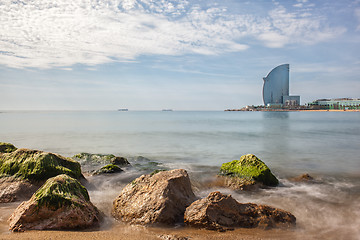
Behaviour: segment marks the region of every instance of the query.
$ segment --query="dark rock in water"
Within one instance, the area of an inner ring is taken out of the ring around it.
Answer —
[[[29,182],[30,181],[11,177],[4,177],[0,178],[0,203],[4,203],[18,201],[22,201],[30,199],[31,195],[40,187],[37,185],[35,185]]]
[[[14,145],[10,143],[6,143],[0,142],[0,153],[9,153],[14,151],[18,149],[14,146]]]
[[[121,168],[116,165],[112,164],[109,164],[96,171],[95,172],[94,174],[96,175],[99,174],[105,174],[118,173],[124,171]]]
[[[45,184],[32,195],[31,199],[19,205],[9,219],[11,231],[37,230],[54,229],[75,229],[91,227],[99,223],[100,218],[100,214],[96,207],[90,202],[89,196],[87,190],[75,179],[68,176],[68,175],[63,174],[47,180]]]
[[[147,173],[150,173],[156,170],[164,170],[164,169],[161,165],[161,163],[157,162],[142,156],[138,156],[133,159],[133,165],[137,170],[144,171]]]
[[[84,153],[81,153],[77,154],[72,157],[73,159],[78,161],[82,164],[100,165],[107,164],[113,164],[122,166],[129,165],[130,165],[126,158],[122,157],[118,157],[112,154],[98,154]]]
[[[115,157],[111,159],[110,162],[112,164],[122,166],[130,165],[130,164],[126,158],[122,157]]]
[[[80,163],[101,164],[105,164],[110,163],[111,159],[115,158],[116,156],[112,154],[98,154],[84,153],[80,153],[75,155],[72,157],[75,161],[76,160],[80,161]]]
[[[303,174],[301,175],[290,179],[291,181],[300,182],[313,182],[314,180],[314,178],[308,174],[306,173],[307,174]]]
[[[79,180],[84,178],[81,172],[81,168],[79,163],[69,158],[64,157],[60,155],[36,150],[22,149],[18,149],[12,152],[0,154],[0,177],[4,177],[13,176],[11,177],[27,180],[32,183],[45,182],[49,178],[56,176],[60,174],[66,174]]]
[[[273,175],[267,165],[259,159],[253,154],[248,154],[243,156],[238,160],[234,160],[234,161],[222,164],[219,175],[224,176],[243,179],[244,180],[240,180],[245,184],[247,181],[250,185],[254,185],[256,183],[260,183],[266,186],[277,186],[279,183],[278,179]],[[230,180],[231,184],[234,182]]]
[[[294,226],[296,222],[295,216],[288,212],[283,210],[264,205],[260,205],[249,203],[243,204],[238,202],[229,195],[225,195],[218,192],[212,192],[205,198],[193,202],[186,210],[184,217],[185,224],[195,227],[221,231],[231,230],[236,227],[243,227],[248,228],[259,227],[263,228],[286,227]]]
[[[195,200],[195,196],[192,190],[189,177],[186,171],[182,169],[175,169],[177,170],[162,171],[151,176],[149,175],[143,175],[133,181],[124,188],[118,197],[114,200],[112,214],[117,219],[126,222],[145,225],[150,224],[171,225],[177,222],[182,222],[185,209]]]

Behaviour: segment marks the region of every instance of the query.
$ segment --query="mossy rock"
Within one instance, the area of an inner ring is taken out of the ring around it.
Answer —
[[[0,177],[11,176],[17,178],[29,180],[31,182],[40,182],[45,181],[50,178],[62,174],[66,174],[74,178],[79,179],[83,179],[83,176],[81,172],[81,168],[79,163],[69,158],[64,157],[60,155],[36,150],[22,149],[16,149],[18,150],[8,153],[4,153],[0,155]]]
[[[95,165],[102,164],[107,164],[124,165],[128,165],[130,164],[125,157],[116,157],[115,155],[111,154],[100,154],[84,153],[80,153],[78,154],[77,154],[72,157],[73,159],[78,161],[82,164],[91,164]]]
[[[243,178],[256,181],[261,183],[267,186],[277,186],[279,183],[278,179],[273,175],[267,165],[259,159],[253,154],[248,154],[241,156],[240,160],[236,160],[226,163],[222,164],[219,175],[226,176],[234,177]]]
[[[46,181],[41,188],[36,191],[29,200],[22,203],[17,207],[9,219],[9,229],[12,231],[39,230],[57,230],[74,229],[76,230],[84,228],[98,226],[99,223],[102,217],[100,212],[90,201],[89,195],[85,187],[82,186],[79,181],[65,174],[61,174]]]
[[[85,201],[90,201],[89,195],[85,187],[76,179],[72,178],[65,174],[62,174],[55,177],[48,179],[42,187],[36,191],[35,195],[35,200],[39,207],[45,206],[51,208],[56,209],[60,208],[64,206],[69,206],[73,205],[77,206],[81,205],[80,202]]]
[[[112,164],[109,164],[105,166],[98,170],[94,173],[95,175],[100,174],[101,174],[118,173],[124,171],[121,168],[116,165]]]
[[[13,144],[9,143],[0,142],[0,153],[9,153],[17,150],[17,149]]]

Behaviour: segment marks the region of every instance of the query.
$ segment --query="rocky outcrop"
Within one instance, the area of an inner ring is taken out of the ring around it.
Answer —
[[[152,224],[171,225],[177,222],[183,221],[183,215],[187,206],[188,206],[195,200],[195,196],[192,190],[189,178],[187,172],[182,169],[175,169],[177,170],[163,171],[159,172],[153,175],[143,175],[133,181],[125,187],[113,203],[113,207],[112,214],[115,218],[125,222],[136,224]]]
[[[18,149],[12,152],[0,154],[0,177],[5,177],[12,176],[12,177],[30,181],[31,183],[38,182],[45,182],[49,178],[56,176],[60,174],[66,174],[77,179],[83,179],[83,176],[81,172],[81,168],[79,163],[69,158],[64,157],[60,155],[36,150],[24,149]]]
[[[292,214],[283,210],[264,205],[258,205],[250,203],[243,204],[238,202],[229,195],[224,195],[219,192],[212,192],[205,198],[193,202],[186,210],[184,217],[184,221],[187,225],[200,228],[223,231],[239,227],[251,228],[256,227],[268,228],[277,227],[287,227],[295,225],[296,219]]]
[[[117,165],[111,164],[109,164],[105,166],[94,172],[94,175],[103,174],[107,174],[123,172],[123,170],[119,167]]]
[[[76,229],[90,227],[99,223],[99,212],[95,206],[90,201],[87,190],[75,179],[68,176],[68,175],[63,174],[47,180],[45,184],[32,195],[31,199],[19,205],[9,219],[11,231],[37,230],[54,229]]]
[[[61,174],[66,174],[77,179],[85,180],[81,172],[80,164],[72,159],[66,158],[60,155],[36,150],[22,149],[18,149],[11,144],[0,143],[0,203],[15,201],[25,200],[29,199],[34,192],[48,179]]]
[[[249,154],[241,156],[240,160],[236,160],[226,163],[222,164],[219,174],[220,175],[231,179],[227,180],[222,180],[226,186],[228,186],[234,189],[243,189],[257,184],[261,184],[267,186],[277,186],[279,183],[278,179],[274,176],[266,164],[259,159],[253,154]]]

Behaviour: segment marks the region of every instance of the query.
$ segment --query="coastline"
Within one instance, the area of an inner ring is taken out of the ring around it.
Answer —
[[[0,239],[5,240],[11,240],[15,239],[19,240],[26,239],[50,239],[54,240],[61,239],[75,239],[79,240],[98,239],[104,239],[113,240],[118,239],[122,240],[135,239],[144,239],[156,240],[167,239],[171,240],[182,239],[200,240],[235,239],[251,240],[266,239],[289,239],[299,237],[309,239],[317,239],[319,236],[310,237],[306,232],[301,233],[301,228],[287,229],[273,229],[267,230],[256,228],[249,229],[245,228],[237,228],[232,231],[221,232],[209,230],[186,227],[152,227],[137,225],[131,225],[108,219],[109,221],[102,224],[99,229],[81,230],[72,230],[68,231],[64,230],[54,231],[40,231],[34,230],[17,233],[12,233],[4,230],[8,228],[7,219],[18,204],[12,203],[8,205],[5,211],[3,206],[0,206],[0,212],[3,216],[0,220],[0,231],[1,229]],[[331,232],[325,236],[320,236],[331,240]]]

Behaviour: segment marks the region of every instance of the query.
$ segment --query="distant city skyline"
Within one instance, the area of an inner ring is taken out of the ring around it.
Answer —
[[[0,8],[0,110],[115,110],[122,107],[131,110],[159,110],[163,109],[186,110],[221,110],[263,104],[262,93],[263,79],[275,66],[290,63],[290,95],[301,95],[301,105],[320,98],[360,97],[360,0],[331,1],[319,0],[248,1],[230,0],[221,1],[203,0],[158,1],[144,0],[115,0],[93,1],[89,0],[19,1],[2,1]]]

